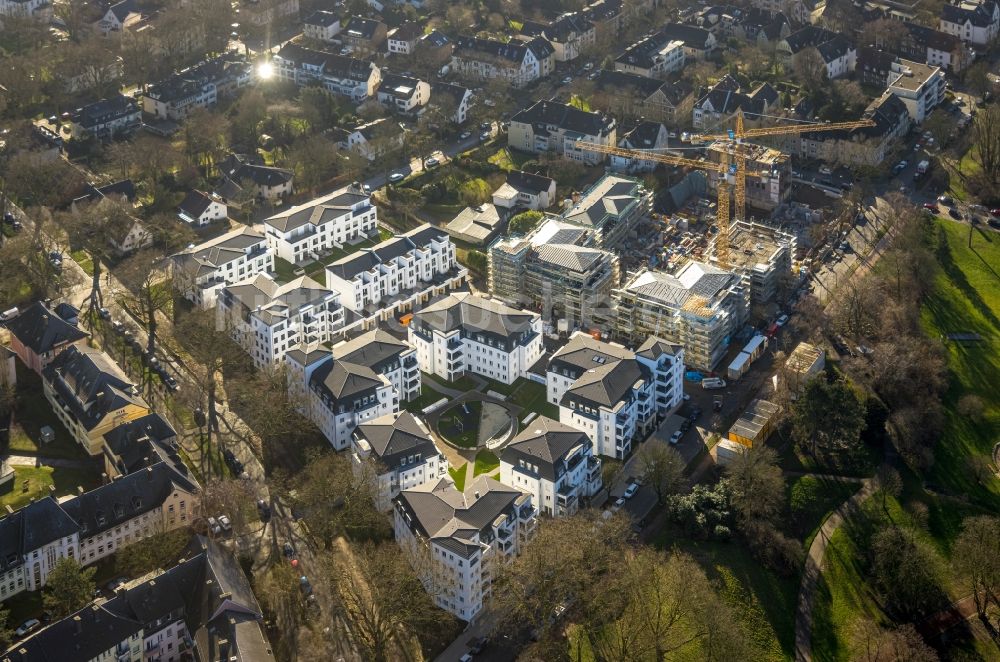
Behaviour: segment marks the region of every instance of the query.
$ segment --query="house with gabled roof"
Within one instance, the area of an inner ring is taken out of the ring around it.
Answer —
[[[5,321],[4,325],[10,333],[12,350],[28,368],[40,375],[45,368],[62,352],[74,345],[82,344],[90,336],[75,324],[63,318],[47,302],[35,302],[17,313],[14,317]]]
[[[219,194],[228,200],[239,200],[244,187],[250,187],[250,192],[258,199],[272,201],[282,199],[292,193],[294,174],[291,170],[263,165],[258,159],[246,155],[231,153],[217,166],[223,178],[218,187]]]
[[[576,147],[577,140],[611,146],[616,143],[616,120],[599,112],[588,112],[564,103],[543,100],[521,110],[511,118],[508,130],[508,143],[513,148],[532,153],[554,152],[572,160],[591,165],[602,163],[607,156],[603,153]]]
[[[382,78],[377,91],[377,100],[388,110],[402,114],[417,115],[423,112],[429,102],[431,95],[431,88],[428,82],[409,76],[392,73],[385,73]]]
[[[551,73],[554,69],[555,49],[548,41],[541,37],[536,37],[526,42],[512,41],[506,42],[476,37],[459,37],[454,42],[453,58],[452,62],[457,73],[461,76],[475,80],[502,80],[517,88],[523,87],[529,83]]]
[[[517,170],[507,171],[505,183],[494,192],[492,197],[494,205],[508,209],[522,208],[536,211],[547,209],[555,202],[556,190],[556,183],[554,179],[540,175]]]
[[[351,442],[351,460],[356,476],[374,478],[376,487],[374,498],[378,509],[387,512],[392,508],[392,501],[400,492],[447,475],[448,461],[437,447],[426,425],[421,419],[409,412],[403,412],[387,415],[361,424],[354,431]]]
[[[477,476],[460,493],[449,476],[399,492],[393,503],[393,518],[395,539],[412,564],[424,571],[429,560],[433,567],[430,571],[421,572],[421,578],[437,606],[466,621],[473,619],[490,597],[497,566],[515,558],[535,533],[537,512],[530,495],[485,476]]]
[[[500,482],[529,493],[542,514],[554,517],[571,516],[602,488],[602,460],[594,455],[592,441],[582,430],[539,415],[504,447],[500,457]]]
[[[381,71],[374,63],[369,61],[307,48],[289,41],[274,56],[272,60],[276,75],[280,80],[294,83],[300,87],[311,84],[318,84],[328,91],[346,97],[359,104],[374,96],[381,77]]]
[[[733,77],[727,74],[721,78],[694,103],[692,114],[692,123],[694,128],[703,130],[724,125],[741,110],[746,120],[753,122],[759,120],[760,116],[768,114],[779,102],[780,98],[776,90],[769,83],[762,83],[752,91],[745,91]]]
[[[431,99],[429,103],[429,108],[438,108],[452,122],[456,124],[462,124],[466,121],[469,110],[472,104],[473,94],[471,90],[462,86],[441,81],[436,81],[431,84]]]
[[[793,145],[792,153],[797,156],[852,166],[876,166],[884,162],[896,144],[906,136],[913,123],[906,105],[901,99],[893,94],[886,92],[867,107],[862,117],[875,121],[874,126],[838,131],[800,134]]]
[[[178,215],[183,222],[195,227],[202,227],[216,221],[220,221],[228,218],[228,206],[222,198],[215,194],[210,194],[197,190],[190,190],[178,206]]]
[[[386,40],[388,28],[382,21],[358,16],[350,16],[342,27],[339,37],[344,45],[352,49],[354,54],[363,58],[379,51]]]
[[[693,86],[687,81],[676,76],[666,80],[615,70],[604,69],[598,72],[594,82],[594,91],[590,98],[591,106],[623,120],[644,118],[648,120],[664,122],[670,126],[685,126],[689,124],[695,99]]]
[[[619,147],[631,150],[661,152],[669,146],[669,134],[665,126],[661,122],[645,121],[640,121],[624,133],[618,144]],[[613,155],[611,159],[611,167],[613,171],[631,174],[651,172],[660,164],[656,161],[632,157]],[[679,141],[675,146],[680,147]]]
[[[414,53],[417,45],[424,35],[424,29],[418,22],[408,21],[389,32],[387,38],[387,49],[390,54],[410,55]]]
[[[274,250],[269,248],[268,241],[264,234],[249,227],[242,227],[187,249],[171,256],[171,270],[175,288],[186,298],[202,308],[207,309],[215,307],[217,294],[225,285],[257,274],[274,270]]]
[[[955,36],[966,42],[981,45],[990,44],[997,36],[1000,29],[1000,5],[994,0],[959,0],[953,3],[947,3],[942,6],[939,25],[941,31]]]
[[[653,78],[662,78],[683,68],[685,63],[685,41],[674,38],[660,32],[645,37],[627,48],[615,61],[615,70],[626,73]]]
[[[308,16],[303,22],[303,37],[329,42],[333,40],[340,31],[341,27],[339,16],[333,12],[322,10],[317,10]]]
[[[618,246],[628,234],[636,221],[651,208],[652,194],[636,179],[613,174],[606,174],[573,202],[573,206],[562,215],[563,221],[592,231],[592,240],[595,246],[610,250]]]
[[[587,48],[594,45],[596,38],[596,25],[579,13],[566,13],[547,23],[542,23],[529,20],[524,21],[519,33],[529,38],[541,37],[548,41],[553,47],[556,62],[564,62],[574,60]]]

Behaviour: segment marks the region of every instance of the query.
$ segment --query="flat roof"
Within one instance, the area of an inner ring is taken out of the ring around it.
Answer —
[[[824,350],[805,342],[800,342],[791,353],[786,362],[786,368],[796,372],[804,372],[808,370],[819,360],[825,355]]]
[[[730,224],[729,238],[730,244],[730,257],[731,267],[750,269],[759,264],[768,266],[782,248],[786,247],[791,251],[794,238],[789,234],[772,227],[744,221],[737,221]]]
[[[753,401],[750,405],[740,416],[730,429],[730,433],[746,439],[756,440],[764,428],[780,410],[779,406],[766,400],[758,399]]]

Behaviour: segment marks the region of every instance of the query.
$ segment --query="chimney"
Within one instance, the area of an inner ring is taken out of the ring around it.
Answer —
[[[55,494],[53,493],[57,490],[56,489],[54,485],[49,485],[48,488],[50,494]]]
[[[147,480],[152,481],[153,474],[152,467],[148,467],[146,468]]]
[[[4,507],[7,514],[12,514],[14,511],[10,505],[6,503]]]
[[[106,472],[102,472],[101,477],[102,485],[108,484],[109,480],[108,476]]]
[[[83,487],[78,485],[77,488],[77,494],[79,495],[83,495],[84,493],[84,489]]]
[[[75,627],[75,632],[78,636],[82,634],[82,621],[79,615],[75,615],[73,618],[73,622]]]
[[[478,490],[474,492],[474,496],[477,501],[480,497],[480,493]]]

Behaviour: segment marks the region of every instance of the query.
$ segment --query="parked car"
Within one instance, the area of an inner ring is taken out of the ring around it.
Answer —
[[[789,320],[789,316],[786,314],[782,314],[777,318],[776,323],[779,327],[785,326]]]
[[[490,131],[485,131],[480,134],[480,141],[482,142],[486,142],[490,140],[492,136],[489,132]]]
[[[263,499],[257,499],[257,509],[261,520],[266,523],[271,517],[271,508],[269,504]]]
[[[295,551],[293,547],[288,541],[283,544],[283,553],[286,558],[290,558],[295,555]]]
[[[217,535],[221,533],[222,529],[215,517],[209,517],[207,520],[208,529],[212,534]]]
[[[370,195],[372,193],[372,189],[370,185],[368,184],[363,184],[362,187],[363,190],[366,195]]]
[[[563,85],[567,85],[571,83],[573,79],[572,78],[571,76],[567,76],[563,78],[561,82]]]
[[[112,580],[106,584],[106,590],[110,593],[115,595],[116,591],[128,582],[128,577],[121,576]]]
[[[825,165],[819,167],[818,172],[823,175],[830,175],[832,174],[832,170],[829,166]]]
[[[671,434],[669,441],[670,445],[674,445],[678,444],[683,435],[683,431],[678,430]]]
[[[637,491],[639,487],[635,482],[631,482],[626,488],[623,494],[624,499],[629,499],[633,497]]]
[[[179,389],[179,385],[176,379],[172,375],[168,375],[162,378],[169,391],[176,391]]]
[[[924,209],[929,211],[934,214],[940,213],[940,210],[938,206],[932,203],[924,203],[923,206]]]
[[[229,519],[227,515],[220,515],[218,519],[219,524],[223,531],[230,532],[232,528],[231,520]]]
[[[106,320],[111,320],[111,314],[109,309],[105,307],[100,307],[98,313],[100,318]]]
[[[312,595],[313,589],[307,577],[303,575],[301,576],[299,581],[300,589],[305,596]]]
[[[425,160],[425,167],[432,168],[436,167],[440,164],[440,160],[435,157],[431,157]]]
[[[389,180],[390,183],[397,183],[403,180],[406,177],[401,173],[390,173]]]
[[[124,330],[124,326],[122,322],[118,320],[114,320],[111,324],[112,328],[115,332],[120,333]]]
[[[991,215],[996,217],[1000,217],[1000,208],[994,208],[989,210]]]
[[[33,618],[25,621],[15,630],[15,635],[18,637],[23,637],[39,628],[41,624],[38,619]]]
[[[611,509],[612,511],[616,511],[624,506],[626,501],[624,497],[618,497],[614,503]]]

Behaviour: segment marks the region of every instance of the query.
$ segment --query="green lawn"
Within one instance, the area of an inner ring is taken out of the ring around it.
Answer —
[[[989,457],[1000,435],[1000,235],[991,231],[974,232],[972,249],[968,245],[968,226],[942,220],[937,222],[940,244],[937,255],[940,268],[934,277],[934,290],[924,307],[922,319],[925,330],[930,337],[939,338],[949,333],[973,332],[981,335],[982,342],[961,343],[944,340],[952,379],[944,400],[946,409],[945,429],[935,451],[935,462],[928,475],[929,482],[942,486],[949,492],[963,494],[994,510],[1000,509],[1000,481],[993,477],[981,485],[967,470],[967,458],[974,455]],[[971,393],[981,398],[985,406],[983,420],[977,421],[956,411],[960,397]]]
[[[76,251],[71,251],[70,256],[89,276],[93,276],[94,269],[92,260],[85,250],[78,250]]]
[[[488,474],[496,470],[500,464],[499,458],[492,452],[486,449],[482,449],[477,454],[475,458],[474,471],[474,476],[478,476],[482,474]]]
[[[291,263],[279,257],[274,257],[275,263],[274,276],[276,280],[282,283],[286,283],[292,281],[297,277],[295,273],[295,266]]]
[[[454,381],[447,381],[439,377],[426,373],[422,373],[422,381],[438,384],[443,387],[463,391],[476,391],[478,382],[474,379],[467,376],[463,376]]]
[[[87,455],[58,419],[44,395],[40,377],[18,361],[16,365],[17,371],[17,400],[13,422],[10,432],[10,450],[12,454],[23,454],[66,459],[88,459]],[[54,440],[44,445],[40,443],[40,429],[45,426],[51,427],[55,433]]]
[[[424,383],[421,388],[421,394],[416,398],[403,404],[404,409],[415,414],[420,414],[424,408],[440,400],[445,396],[431,388]]]
[[[814,476],[802,476],[789,481],[786,488],[790,514],[789,524],[791,533],[798,539],[802,541],[805,549],[807,549],[827,516],[843,503],[861,487],[856,482],[847,482],[818,478]]]
[[[488,157],[487,161],[494,164],[505,170],[517,170],[521,169],[524,163],[535,158],[532,154],[515,150],[508,147],[501,147],[498,151]]]
[[[689,554],[703,567],[710,579],[717,581],[723,597],[732,607],[755,645],[762,653],[762,660],[785,660],[794,657],[794,616],[797,604],[798,578],[781,578],[765,569],[755,560],[745,546],[737,542],[696,541],[687,539],[682,531],[668,525],[655,543],[659,547]]]
[[[56,498],[77,492],[77,487],[83,487],[85,491],[100,486],[100,478],[97,470],[44,467],[14,467],[15,483],[11,492],[0,497],[0,508],[8,505],[15,510],[27,505],[31,501],[51,494]],[[50,492],[52,485],[56,489]]]
[[[467,463],[463,463],[461,466],[452,468],[448,470],[455,484],[456,489],[460,491],[464,491],[465,482],[467,470]]]
[[[546,386],[526,379],[516,381],[517,386],[508,398],[509,401],[522,407],[527,411],[531,411],[555,420],[559,420],[559,411],[558,406],[552,404],[547,401]],[[522,412],[522,420],[526,414]]]

